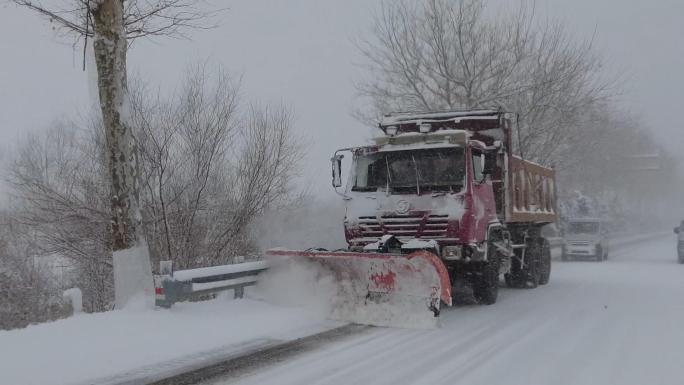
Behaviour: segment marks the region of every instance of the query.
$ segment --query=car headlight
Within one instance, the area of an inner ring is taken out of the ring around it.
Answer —
[[[448,260],[458,260],[462,259],[463,255],[463,250],[462,246],[444,246],[442,249],[442,258]]]

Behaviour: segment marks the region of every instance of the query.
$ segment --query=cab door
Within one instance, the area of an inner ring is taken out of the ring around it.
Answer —
[[[471,147],[470,155],[470,167],[472,199],[472,209],[473,221],[476,239],[483,241],[486,237],[487,228],[490,222],[496,219],[496,204],[491,176],[484,174],[485,158],[484,151],[477,148]]]

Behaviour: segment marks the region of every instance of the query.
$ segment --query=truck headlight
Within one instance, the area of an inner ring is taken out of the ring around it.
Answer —
[[[458,260],[462,259],[463,255],[463,250],[462,246],[444,246],[442,249],[442,258],[446,260]]]

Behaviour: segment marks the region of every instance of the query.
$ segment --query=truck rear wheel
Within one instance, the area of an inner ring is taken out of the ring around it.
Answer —
[[[504,276],[505,282],[507,287],[512,288],[517,288],[521,285],[519,285],[519,280],[516,273],[511,268],[511,272],[505,274]]]
[[[484,263],[481,270],[481,275],[475,275],[472,283],[473,295],[476,301],[481,304],[490,305],[496,303],[498,295],[499,283],[499,276],[500,258],[494,246],[490,246],[488,252],[490,256],[489,261]]]
[[[540,253],[538,252],[528,254],[527,262],[523,268],[523,287],[531,289],[535,288],[539,285],[540,277]]]
[[[540,271],[539,284],[544,285],[548,283],[550,279],[551,267],[551,256],[550,245],[546,239],[541,239],[541,244],[540,267]]]

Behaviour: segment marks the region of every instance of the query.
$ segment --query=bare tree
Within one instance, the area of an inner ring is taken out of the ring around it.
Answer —
[[[586,122],[577,127],[577,134],[571,141],[572,146],[566,146],[561,153],[562,162],[557,169],[559,186],[559,198],[564,201],[572,201],[579,192],[589,197],[606,212],[606,216],[615,217],[616,222],[623,222],[625,226],[650,218],[663,205],[671,205],[678,200],[676,192],[680,191],[679,178],[672,178],[679,173],[676,162],[668,152],[655,138],[642,119],[629,112],[617,110],[607,105],[600,105],[584,112],[590,116]],[[639,170],[630,160],[633,156],[654,155],[657,161],[647,169]],[[645,205],[644,197],[659,196],[657,201],[649,199]]]
[[[137,185],[138,171],[136,146],[131,127],[127,80],[126,59],[129,40],[144,36],[178,34],[183,27],[201,27],[200,21],[208,15],[195,9],[196,2],[180,0],[139,1],[135,0],[79,0],[66,3],[65,8],[50,8],[29,0],[14,0],[15,3],[36,11],[67,30],[85,38],[92,36],[98,79],[99,100],[105,130],[106,162],[110,185],[111,245],[114,255],[115,284],[116,296],[119,307],[123,306],[133,297],[142,295],[150,305],[153,297],[149,253],[142,227],[142,215]]]
[[[299,139],[293,132],[290,113],[282,107],[251,105],[244,114],[238,110],[238,87],[223,72],[211,77],[202,66],[191,71],[180,92],[172,99],[163,100],[142,96],[135,98],[133,118],[141,129],[139,136],[142,164],[147,233],[150,237],[154,259],[163,257],[173,259],[179,268],[202,266],[228,262],[235,256],[256,251],[250,228],[252,221],[267,209],[297,199],[293,181],[297,174],[302,153]]]
[[[257,252],[257,243],[250,225],[266,210],[289,204],[299,197],[294,181],[300,166],[301,151],[300,140],[292,129],[291,115],[285,108],[253,105],[242,111],[238,106],[239,86],[226,73],[211,74],[201,66],[192,69],[176,94],[168,97],[152,93],[138,82],[131,93],[131,116],[139,150],[141,208],[145,219],[143,223],[152,260],[171,259],[179,269],[229,263],[236,257]],[[11,161],[8,181],[13,188],[14,220],[28,230],[37,256],[58,257],[66,260],[75,277],[73,283],[83,290],[85,311],[101,311],[111,307],[113,263],[110,248],[113,236],[109,230],[109,186],[104,171],[106,165],[105,132],[101,119],[93,118],[80,123],[59,123],[44,133],[32,136],[20,146]]]
[[[97,131],[78,130],[71,124],[59,123],[42,135],[33,135],[19,148],[9,169],[8,181],[14,190],[12,220],[27,231],[18,233],[29,237],[26,241],[34,244],[34,255],[42,257],[56,257],[64,259],[77,278],[73,283],[83,290],[86,311],[101,311],[109,308],[111,302],[112,280],[111,233],[109,229],[109,190],[104,171],[104,153],[101,124],[95,127]]]
[[[373,123],[384,113],[400,110],[444,110],[448,109],[501,107],[520,114],[521,134],[519,144],[523,153],[530,158],[546,164],[553,161],[565,138],[572,134],[571,128],[582,118],[582,110],[609,96],[613,82],[602,79],[600,58],[595,54],[590,41],[575,42],[559,22],[536,26],[533,12],[522,5],[516,13],[489,17],[485,11],[486,0],[423,0],[419,2],[400,1],[384,2],[375,18],[371,38],[362,40],[358,45],[367,62],[368,76],[358,84],[359,93],[369,101],[370,109],[360,111],[361,118]]]
[[[9,212],[0,212],[0,330],[24,327],[32,323],[42,322],[64,317],[69,314],[69,309],[62,301],[58,283],[45,260],[41,260],[38,253],[34,250],[35,244],[30,241],[30,235],[26,233],[27,228],[15,222]]]
[[[149,217],[147,229],[155,244],[153,249],[155,259],[161,256],[175,260],[180,268],[195,264],[195,256],[206,255],[207,250],[203,245],[206,239],[202,235],[206,230],[202,221],[216,203],[222,201],[221,195],[226,195],[230,186],[225,184],[225,174],[229,166],[227,152],[237,146],[233,141],[238,122],[237,103],[238,89],[224,72],[212,78],[203,67],[196,67],[189,74],[178,95],[167,100],[158,99],[152,105],[142,92],[136,97],[133,118],[140,130],[139,134],[143,164],[143,182],[146,211]]]
[[[302,156],[301,145],[294,134],[291,124],[291,114],[283,107],[270,108],[252,104],[241,132],[241,148],[237,153],[236,166],[228,181],[233,187],[231,191],[231,199],[234,203],[233,212],[225,227],[214,236],[216,246],[215,255],[219,255],[238,238],[245,236],[249,224],[254,218],[275,205],[286,203],[291,196],[293,179],[297,176],[298,164]]]

